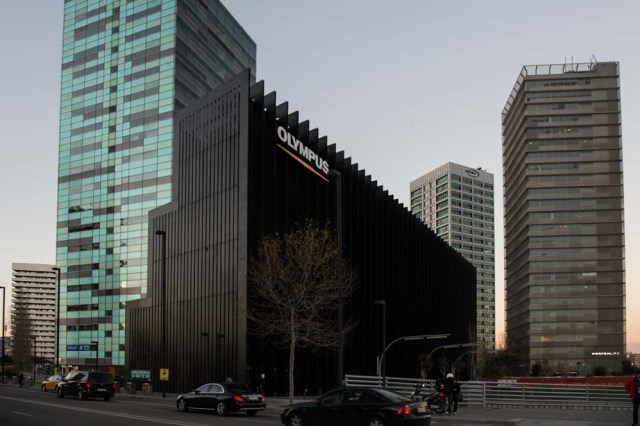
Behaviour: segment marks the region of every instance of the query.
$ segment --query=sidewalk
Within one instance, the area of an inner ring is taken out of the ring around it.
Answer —
[[[509,408],[460,407],[458,415],[432,415],[432,424],[438,424],[455,423],[456,425],[467,424],[471,425],[480,424],[496,425],[541,426],[620,426],[632,424],[632,411],[585,410]]]

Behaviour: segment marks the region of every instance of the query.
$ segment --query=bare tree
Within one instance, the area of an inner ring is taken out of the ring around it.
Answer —
[[[289,349],[289,402],[293,403],[295,353],[296,347],[307,347],[333,349],[338,347],[338,325],[336,319],[339,285],[337,266],[341,265],[343,272],[343,303],[352,293],[355,286],[355,273],[339,255],[337,244],[334,238],[335,231],[328,227],[320,227],[314,222],[308,221],[303,225],[284,235],[275,234],[264,238],[259,244],[257,256],[249,264],[248,316],[250,333],[260,336],[269,336],[276,346]],[[350,335],[356,323],[350,319],[343,327],[345,339]]]
[[[438,370],[442,376],[444,378],[449,370],[449,361],[445,353],[443,352],[441,357],[438,360]]]
[[[431,354],[424,353],[419,356],[420,365],[421,369],[421,374],[422,378],[427,379],[428,379],[428,375],[431,370],[433,367],[433,358]]]

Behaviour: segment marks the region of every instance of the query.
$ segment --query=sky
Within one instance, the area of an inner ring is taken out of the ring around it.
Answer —
[[[625,202],[627,351],[640,352],[640,262],[635,262],[640,254],[640,168],[634,166],[640,158],[640,57],[638,53],[640,4],[637,0],[616,1],[540,0],[535,2],[451,0],[221,0],[257,44],[257,79],[264,80],[267,91],[276,90],[278,97],[317,128],[404,204],[408,206],[409,182],[448,162],[486,169],[495,176],[496,282],[496,325],[498,342],[504,331],[504,263],[502,187],[501,112],[523,65],[600,61],[620,61]],[[57,169],[63,0],[0,1],[0,169],[0,285],[11,285],[11,263],[55,263],[56,183]]]

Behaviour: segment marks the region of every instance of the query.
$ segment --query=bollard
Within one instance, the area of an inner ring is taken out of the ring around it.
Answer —
[[[127,382],[126,387],[126,392],[129,394],[135,394],[136,392],[135,384],[131,382]]]
[[[142,387],[144,396],[145,395],[152,395],[153,393],[153,388],[151,383],[144,383]]]

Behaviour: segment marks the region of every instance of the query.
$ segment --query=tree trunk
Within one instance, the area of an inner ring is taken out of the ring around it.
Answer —
[[[289,405],[293,405],[294,391],[294,374],[295,356],[295,352],[297,343],[296,332],[293,330],[291,330],[290,339],[289,367]]]

